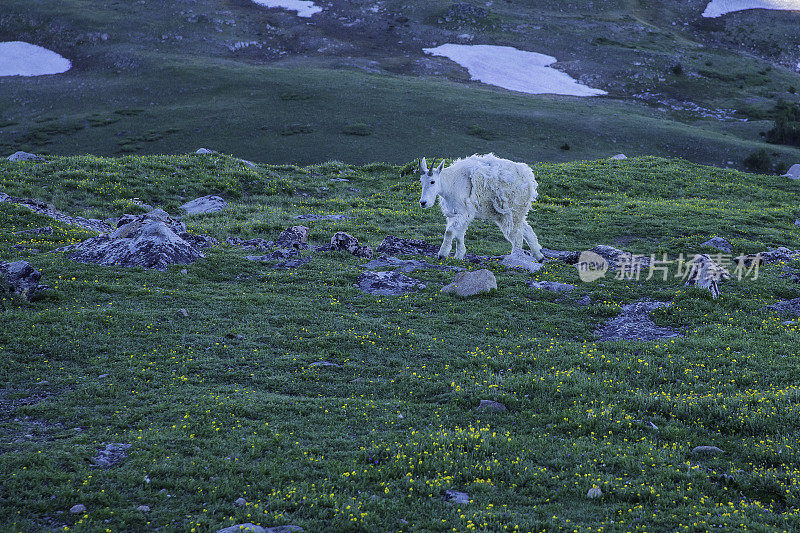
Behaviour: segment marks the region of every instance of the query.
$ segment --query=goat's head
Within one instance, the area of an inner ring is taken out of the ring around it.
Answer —
[[[428,168],[424,157],[420,160],[419,169],[420,179],[422,187],[422,191],[420,201],[421,208],[427,208],[434,205],[437,197],[440,193],[441,189],[439,174],[444,169],[444,159],[438,167],[434,167]]]

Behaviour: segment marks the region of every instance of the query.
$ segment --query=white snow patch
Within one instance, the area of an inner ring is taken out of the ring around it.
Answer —
[[[53,51],[29,43],[17,41],[0,42],[0,76],[33,76],[64,73],[72,67],[70,61]]]
[[[255,3],[269,8],[283,8],[283,9],[296,11],[298,16],[307,18],[322,11],[322,8],[316,5],[312,1],[302,0],[251,0]]]
[[[715,18],[728,13],[744,10],[753,9],[787,10],[794,11],[800,11],[800,0],[711,0],[702,15],[702,17],[711,18]]]
[[[532,94],[552,94],[582,96],[591,96],[607,94],[604,90],[595,89],[579,83],[567,74],[547,66],[558,61],[554,57],[534,52],[523,51],[509,46],[445,44],[434,48],[424,48],[424,52],[434,55],[446,57],[466,68],[469,72],[472,79],[511,90]]]

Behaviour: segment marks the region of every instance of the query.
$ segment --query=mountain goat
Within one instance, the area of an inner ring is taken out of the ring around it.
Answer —
[[[544,258],[536,235],[526,218],[533,202],[538,197],[536,180],[532,171],[528,165],[496,157],[491,154],[477,155],[455,161],[451,166],[444,168],[444,161],[437,167],[428,169],[424,158],[420,159],[419,169],[422,191],[420,202],[421,208],[428,208],[434,205],[438,196],[441,210],[446,218],[446,228],[443,241],[438,254],[440,258],[448,257],[454,240],[456,244],[455,259],[463,259],[466,253],[464,240],[465,232],[474,218],[494,221],[512,246],[512,254],[521,253],[524,239],[537,261]]]

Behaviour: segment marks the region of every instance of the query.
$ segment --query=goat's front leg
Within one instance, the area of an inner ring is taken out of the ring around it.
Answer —
[[[446,227],[442,244],[437,255],[439,259],[447,258],[449,255],[452,248],[452,242],[456,234],[454,230],[457,224],[457,218],[452,217],[447,219]]]

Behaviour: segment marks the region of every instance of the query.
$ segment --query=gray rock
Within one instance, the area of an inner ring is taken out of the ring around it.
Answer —
[[[56,210],[53,205],[35,199],[14,197],[4,194],[0,194],[0,201],[16,204],[29,209],[34,212],[65,223],[83,228],[91,231],[102,232],[109,232],[114,228],[102,221],[95,219],[87,219],[82,217],[67,215]]]
[[[75,514],[80,514],[85,513],[87,509],[85,505],[81,504],[76,504],[70,508],[70,513]]]
[[[12,161],[44,161],[44,158],[40,157],[40,156],[22,151],[18,151],[13,154],[7,157],[7,160]]]
[[[265,528],[251,523],[244,523],[242,524],[238,524],[217,530],[217,533],[266,533]]]
[[[562,293],[569,292],[577,287],[574,285],[557,282],[547,281],[534,282],[532,281],[527,283],[530,288],[541,290],[546,290],[558,293]]]
[[[247,505],[247,501],[242,497],[239,497],[234,503],[235,506],[239,507],[243,507]]]
[[[93,465],[106,468],[113,466],[121,462],[127,455],[126,451],[131,447],[131,444],[121,443],[107,443],[104,448],[98,450],[97,455],[91,458]]]
[[[260,251],[266,251],[272,248],[275,242],[260,238],[256,238],[248,240],[243,240],[236,237],[226,237],[226,243],[231,245],[238,246],[245,250]]]
[[[370,259],[373,257],[373,250],[368,246],[362,246],[356,238],[344,232],[336,232],[331,239],[330,248],[332,250],[349,252],[355,256]]]
[[[201,197],[188,202],[180,206],[180,209],[184,210],[188,214],[202,214],[218,212],[228,208],[227,202],[219,196],[211,195]]]
[[[294,217],[295,219],[308,220],[347,220],[352,217],[340,214],[328,215],[304,214],[302,215],[298,215]]]
[[[800,179],[800,164],[794,164],[789,168],[787,172],[784,176],[789,178],[792,179]]]
[[[137,510],[141,512],[146,513],[151,511],[151,509],[149,506],[145,505],[141,505],[137,507]]]
[[[671,305],[671,302],[661,302],[644,300],[623,306],[621,314],[597,328],[593,334],[601,341],[626,340],[637,340],[646,341],[665,338],[672,338],[680,335],[670,328],[657,326],[648,315],[656,308]]]
[[[442,495],[442,498],[445,502],[457,504],[469,504],[471,499],[469,494],[467,493],[449,489]]]
[[[504,404],[491,400],[480,400],[480,403],[476,410],[484,410],[500,412],[505,412],[508,410]]]
[[[572,251],[565,251],[553,250],[545,248],[542,248],[542,253],[546,259],[555,259],[563,261],[569,264],[574,264],[578,262],[580,254],[580,252]]]
[[[298,268],[305,265],[310,262],[311,262],[312,258],[307,256],[303,257],[299,257],[276,263],[273,265],[273,268],[282,269],[291,269]]]
[[[618,270],[621,268],[631,268],[644,269],[649,268],[650,258],[642,255],[635,255],[629,252],[621,250],[611,246],[605,245],[598,245],[593,248],[590,251],[602,257],[607,261],[612,270]]]
[[[719,454],[725,452],[723,450],[715,446],[697,446],[692,449],[692,453],[698,455],[714,455]]]
[[[304,529],[300,526],[294,525],[283,525],[281,526],[276,526],[270,527],[265,530],[265,533],[304,533]]]
[[[310,364],[309,363],[309,367],[329,367],[340,368],[341,366],[339,364],[327,361],[317,361]]]
[[[627,156],[624,154],[620,153],[610,157],[609,159],[612,160],[623,160],[627,159]]]
[[[603,494],[601,489],[598,487],[593,487],[587,492],[586,497],[589,499],[594,499],[602,497]]]
[[[725,268],[718,265],[706,254],[697,254],[688,265],[689,272],[685,284],[687,286],[695,286],[699,288],[709,290],[715,300],[720,294],[719,283],[730,278],[730,274]]]
[[[208,154],[213,154],[217,152],[204,148],[200,148],[194,152],[196,153],[194,154],[199,154],[203,155]]]
[[[183,308],[182,308],[177,311],[177,315],[178,315],[184,318],[188,318],[189,315],[188,314],[187,310]]]
[[[494,275],[490,270],[484,269],[479,270],[460,272],[455,275],[454,281],[441,289],[441,292],[454,294],[464,297],[468,297],[490,292],[497,289],[497,283]]]
[[[307,242],[310,230],[305,226],[293,226],[283,231],[275,241],[274,245],[284,248],[307,248]]]
[[[422,255],[435,257],[438,253],[439,247],[421,240],[415,239],[402,239],[388,234],[377,248],[376,252],[393,256],[402,255]]]
[[[795,298],[790,300],[783,300],[771,305],[765,307],[764,309],[775,311],[781,314],[785,314],[797,316],[800,316],[800,298]]]
[[[0,276],[3,276],[9,284],[11,292],[18,294],[30,301],[36,296],[44,291],[51,290],[49,286],[40,284],[41,277],[41,273],[25,261],[17,261],[9,263],[0,262]],[[0,285],[0,292],[2,292],[2,285]]]
[[[789,262],[800,258],[800,250],[791,250],[786,247],[778,247],[778,248],[767,250],[769,251],[759,253],[760,258],[763,263]]]
[[[531,272],[535,272],[542,268],[543,264],[538,262],[530,255],[522,251],[517,251],[516,253],[512,253],[503,257],[501,264],[509,268],[520,268],[525,269]]]
[[[706,246],[711,247],[726,253],[731,253],[733,249],[731,244],[728,241],[721,237],[716,236],[702,243],[701,246]]]
[[[68,258],[74,261],[111,266],[141,266],[148,269],[165,270],[170,264],[187,264],[206,256],[200,249],[217,244],[216,240],[209,237],[186,233],[183,224],[170,218],[166,212],[160,209],[156,209],[129,222],[108,234],[102,234],[79,243],[56,249],[66,253]]]
[[[363,291],[370,294],[377,295],[394,296],[424,289],[426,284],[415,279],[409,277],[397,271],[385,271],[381,272],[365,271],[360,274],[356,280],[356,286]]]
[[[257,168],[257,165],[251,161],[242,159],[238,159],[241,163],[248,167],[248,168],[255,169]]]

